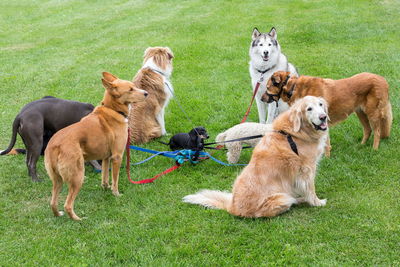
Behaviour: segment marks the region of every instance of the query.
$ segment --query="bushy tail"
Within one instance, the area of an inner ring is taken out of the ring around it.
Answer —
[[[393,118],[392,113],[392,108],[390,103],[388,100],[388,102],[383,112],[384,112],[382,121],[381,122],[381,138],[386,138],[390,136],[390,134],[392,123]]]
[[[18,116],[16,117],[13,123],[12,136],[10,143],[7,149],[0,152],[0,155],[5,155],[9,153],[11,151],[15,144],[16,143],[17,131],[20,124],[20,120]]]
[[[183,199],[183,202],[188,203],[201,205],[209,208],[218,209],[228,210],[231,205],[232,201],[232,193],[219,191],[217,190],[202,190],[195,194],[185,196]]]

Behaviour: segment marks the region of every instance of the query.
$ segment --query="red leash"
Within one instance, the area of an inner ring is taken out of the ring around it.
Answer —
[[[257,83],[255,87],[253,95],[249,106],[241,122],[239,123],[244,123],[246,121],[249,114],[251,110],[252,105],[254,101],[254,100],[259,88],[262,81],[262,77]]]
[[[181,166],[179,163],[175,163],[177,164],[175,165],[170,168],[169,168],[161,173],[158,174],[152,178],[148,179],[144,179],[139,181],[133,181],[128,174],[128,177],[129,181],[133,184],[142,184],[151,183],[155,180],[161,176],[169,173],[177,169]]]
[[[128,135],[126,147],[126,168],[128,180],[133,184],[142,184],[151,183],[155,180],[161,176],[169,173],[177,169],[181,166],[180,164],[176,162],[176,165],[175,165],[168,169],[158,174],[152,178],[148,179],[144,179],[139,181],[133,181],[130,176],[130,134],[130,130],[128,127]]]

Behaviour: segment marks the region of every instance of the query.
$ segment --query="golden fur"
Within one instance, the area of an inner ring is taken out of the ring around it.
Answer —
[[[232,193],[217,191],[205,190],[193,195],[186,196],[182,201],[214,208],[223,209],[234,215],[245,217],[273,217],[286,211],[294,204],[306,202],[313,206],[324,206],[327,200],[321,200],[316,196],[314,181],[318,161],[323,151],[328,131],[318,130],[311,124],[317,120],[311,120],[308,108],[314,108],[317,117],[325,116],[325,127],[326,125],[326,103],[323,98],[307,97],[298,101],[287,111],[278,116],[273,123],[273,131],[266,133],[254,150],[250,162],[243,170],[234,183]],[[299,156],[292,150],[286,136],[277,131],[283,131],[291,135],[298,149]]]
[[[169,90],[170,88],[166,88],[166,83],[165,79],[169,78],[170,71],[172,71],[172,65],[173,53],[168,47],[152,47],[145,50],[143,66],[138,72],[133,79],[133,81],[137,87],[147,91],[149,94],[145,101],[134,104],[129,117],[129,121],[130,135],[132,142],[139,144],[148,142],[153,139],[161,136],[166,133],[164,123],[164,110],[172,94]],[[153,70],[154,69],[166,74],[167,77]]]
[[[262,100],[266,101],[268,97],[266,93],[273,94],[280,94],[279,98],[290,105],[299,98],[309,95],[323,97],[327,101],[329,108],[330,126],[334,125],[344,120],[355,111],[363,127],[363,138],[361,143],[364,145],[369,138],[373,129],[374,135],[373,148],[378,149],[381,138],[389,137],[392,123],[392,109],[389,99],[388,84],[384,78],[378,75],[370,73],[361,73],[348,78],[337,80],[319,78],[307,76],[293,77],[288,78],[289,72],[284,72],[280,71],[273,74],[267,84],[267,92],[262,96]],[[274,97],[275,101],[279,97]]]
[[[60,216],[64,214],[58,210],[58,198],[64,182],[68,184],[69,189],[67,198],[64,207],[71,219],[76,220],[81,220],[75,213],[73,208],[75,199],[84,181],[84,161],[102,159],[102,186],[109,189],[109,171],[110,159],[112,162],[112,184],[111,188],[114,195],[119,196],[118,185],[119,171],[127,138],[127,118],[123,116],[129,114],[129,105],[145,99],[147,92],[137,88],[133,83],[129,81],[121,80],[109,73],[104,72],[102,81],[105,88],[106,88],[101,106],[97,106],[94,111],[85,117],[79,122],[71,125],[57,132],[51,139],[45,151],[45,167],[53,183],[51,206],[53,212],[55,216]]]

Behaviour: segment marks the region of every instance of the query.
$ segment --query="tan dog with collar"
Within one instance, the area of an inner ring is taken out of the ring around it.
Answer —
[[[327,115],[327,105],[323,98],[308,96],[295,102],[290,109],[277,117],[272,124],[273,130],[266,133],[254,150],[250,162],[236,179],[233,185],[232,193],[215,190],[202,190],[195,194],[185,196],[182,201],[218,209],[223,209],[236,216],[247,217],[271,217],[276,216],[288,210],[292,205],[305,202],[312,206],[322,206],[326,205],[326,199],[319,199],[316,194],[315,187],[315,179],[318,162],[322,155],[328,134]]]
[[[45,151],[45,167],[53,183],[51,203],[51,208],[55,216],[60,216],[64,213],[58,210],[58,198],[64,182],[68,184],[69,189],[67,198],[64,207],[71,219],[76,220],[81,220],[75,213],[73,208],[75,199],[82,186],[84,179],[84,161],[102,159],[102,184],[103,188],[109,188],[109,169],[110,161],[112,161],[112,184],[111,188],[114,195],[119,197],[118,183],[120,167],[127,140],[128,130],[127,120],[130,104],[142,101],[146,98],[147,92],[137,88],[131,81],[121,80],[110,73],[104,71],[102,81],[105,91],[101,106],[97,106],[92,113],[85,117],[79,122],[71,125],[57,132],[51,139]]]
[[[281,100],[291,105],[297,100],[305,96],[313,96],[322,97],[327,101],[329,108],[329,125],[332,126],[344,120],[355,111],[364,129],[363,137],[361,143],[365,145],[373,130],[374,134],[373,148],[378,149],[381,138],[385,138],[389,137],[392,123],[392,110],[389,98],[388,89],[389,85],[383,77],[372,73],[361,73],[348,78],[337,80],[306,76],[291,76],[289,72],[278,71],[273,74],[267,84],[267,90],[262,96],[261,101],[270,102]],[[327,149],[330,150],[330,145]]]

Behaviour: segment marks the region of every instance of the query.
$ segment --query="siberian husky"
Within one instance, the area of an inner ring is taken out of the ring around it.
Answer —
[[[273,26],[269,33],[262,33],[255,27],[252,34],[252,40],[249,52],[251,59],[249,63],[250,65],[249,69],[252,82],[253,91],[255,89],[256,85],[260,80],[260,85],[256,97],[255,96],[258,110],[259,120],[260,123],[270,123],[282,112],[288,109],[288,105],[281,100],[277,103],[268,104],[260,100],[266,89],[266,85],[268,80],[275,71],[288,71],[294,75],[298,75],[296,68],[290,63],[288,61],[285,55],[281,53],[281,48],[277,40],[277,33],[275,28]],[[267,104],[268,106],[268,117],[266,121],[266,116]]]

